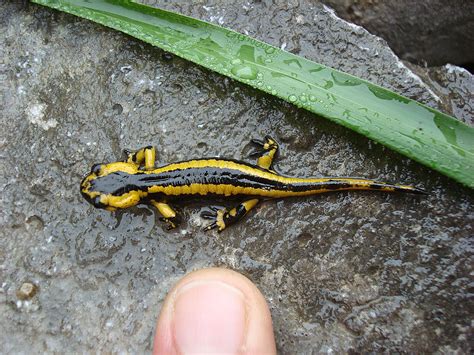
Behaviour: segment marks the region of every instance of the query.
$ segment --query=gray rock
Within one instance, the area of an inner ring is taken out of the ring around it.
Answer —
[[[474,52],[471,45],[474,41],[474,2],[467,0],[436,0],[414,1],[408,0],[390,1],[368,0],[321,0],[336,10],[338,15],[365,28],[370,32],[385,39],[400,58],[416,63],[427,63],[431,66],[439,66],[448,63],[453,63],[472,66],[474,62]]]
[[[423,81],[428,84],[434,93],[440,98],[439,102],[440,104],[439,108],[444,111],[449,112],[455,117],[469,125],[474,125],[474,106],[474,84],[473,75],[463,68],[449,64],[441,67],[435,67],[425,68],[409,64],[407,64],[410,69],[422,78]]]
[[[335,124],[180,59],[163,57],[163,51],[87,21],[38,6],[0,3],[0,28],[2,116],[0,183],[2,209],[0,213],[0,340],[3,352],[127,352],[142,353],[151,349],[155,321],[164,297],[175,281],[191,270],[213,265],[234,268],[251,278],[265,294],[272,311],[278,348],[283,353],[370,351],[402,352],[469,351],[468,335],[470,331],[469,266],[472,261],[473,192],[416,163]],[[219,234],[202,232],[201,205],[177,206],[185,221],[179,229],[167,232],[151,208],[142,206],[114,214],[94,209],[79,195],[79,181],[93,163],[118,160],[122,149],[156,144],[159,163],[215,155],[247,159],[249,138],[271,134],[281,141],[281,154],[276,167],[283,173],[293,175],[363,176],[387,181],[416,184],[432,192],[426,197],[355,192],[262,203],[244,222]],[[422,78],[403,64],[381,40],[359,27],[338,19],[329,9],[307,2],[207,3],[169,2],[165,7],[236,29],[307,57],[360,76],[458,116],[466,121],[472,117],[472,97],[462,94],[472,83],[472,76],[453,75],[449,85]],[[16,292],[25,280],[37,286],[39,292],[30,300],[18,300]],[[462,105],[443,90],[456,91],[467,106]]]

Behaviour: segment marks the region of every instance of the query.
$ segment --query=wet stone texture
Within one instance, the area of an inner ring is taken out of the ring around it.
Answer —
[[[0,309],[0,340],[3,352],[142,352],[151,350],[155,320],[167,291],[182,275],[195,269],[216,265],[235,269],[252,279],[263,292],[271,308],[279,352],[286,353],[387,351],[392,352],[468,352],[472,303],[469,292],[473,232],[472,191],[416,163],[337,125],[180,59],[114,31],[74,17],[22,2],[0,3],[1,114]],[[143,206],[115,213],[96,210],[79,196],[79,181],[93,163],[118,160],[122,149],[156,144],[159,164],[195,157],[218,156],[247,159],[250,138],[271,134],[282,143],[277,168],[281,173],[299,176],[361,176],[394,182],[412,183],[431,191],[427,197],[357,192],[327,194],[310,198],[264,202],[242,223],[219,234],[202,232],[201,205],[177,206],[185,222],[169,233],[151,208]],[[473,77],[454,66],[422,78],[406,67],[380,39],[338,18],[327,8],[307,2],[285,2],[278,6],[268,1],[229,4],[170,2],[163,6],[235,29],[304,56],[360,76],[458,116],[466,122],[472,119],[472,95]],[[34,285],[35,292],[19,298],[16,292],[25,284]]]
[[[322,0],[322,2],[334,8],[339,16],[362,26],[372,33],[386,39],[390,46],[401,58],[417,63],[427,62],[430,66],[451,63],[462,65],[473,69],[474,59],[474,52],[471,48],[474,40],[474,2],[463,0],[429,0],[419,1],[405,0],[391,1],[369,0]]]

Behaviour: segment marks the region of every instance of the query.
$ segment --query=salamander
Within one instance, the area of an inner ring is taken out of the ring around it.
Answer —
[[[213,208],[201,215],[212,221],[204,230],[217,228],[219,232],[240,220],[263,199],[280,198],[295,196],[305,196],[328,192],[346,190],[376,190],[386,192],[399,191],[424,195],[425,191],[417,187],[379,182],[370,179],[341,177],[303,178],[289,177],[276,173],[271,166],[278,151],[278,142],[267,135],[264,140],[253,139],[251,142],[258,148],[254,155],[258,156],[256,165],[231,159],[211,158],[196,159],[174,163],[155,168],[155,147],[148,146],[135,151],[125,151],[126,157],[124,161],[93,165],[90,172],[81,182],[80,189],[83,197],[95,207],[112,211],[131,207],[140,204],[149,204],[156,208],[170,229],[177,226],[178,216],[169,203],[178,200],[189,198],[236,198],[241,201],[233,208]]]

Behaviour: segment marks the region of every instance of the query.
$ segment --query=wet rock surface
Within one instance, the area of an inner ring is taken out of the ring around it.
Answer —
[[[474,2],[463,0],[436,0],[414,1],[407,0],[391,1],[369,0],[322,0],[327,4],[335,9],[338,15],[347,20],[362,26],[372,33],[385,39],[400,58],[416,63],[426,63],[430,66],[440,66],[448,63],[461,65],[474,70],[474,53],[471,48],[474,41]]]
[[[445,111],[451,112],[453,116],[466,123],[472,126],[474,125],[474,84],[473,75],[463,68],[449,64],[441,67],[435,67],[425,68],[413,65],[407,63],[408,67],[415,73],[421,77],[423,81],[427,83],[435,94],[439,98],[440,108]]]
[[[140,353],[151,349],[155,320],[166,293],[177,279],[191,270],[214,265],[232,268],[248,276],[261,288],[272,310],[278,349],[283,353],[393,351],[399,352],[468,351],[472,301],[468,290],[472,260],[473,192],[452,181],[350,131],[290,105],[101,26],[38,6],[0,3],[2,99],[0,245],[0,341],[5,352],[35,351],[40,352],[128,351]],[[142,206],[114,214],[94,209],[79,196],[79,181],[93,163],[118,160],[123,149],[156,144],[159,164],[195,157],[220,156],[247,160],[249,138],[272,135],[282,143],[277,168],[281,173],[296,176],[363,176],[393,182],[412,183],[431,191],[427,197],[356,192],[320,195],[312,198],[271,201],[261,204],[245,221],[219,234],[202,232],[201,205],[177,206],[184,223],[169,233],[151,208]],[[463,109],[451,95],[437,95],[438,90],[452,90],[472,108],[472,97],[463,97],[463,86],[472,84],[472,75],[444,86],[416,76],[378,38],[336,17],[330,10],[301,1],[276,5],[264,1],[251,5],[244,3],[222,6],[217,2],[164,4],[167,8],[225,25],[291,51],[373,81],[469,121],[473,110]],[[19,299],[16,292],[26,281],[38,289],[29,299]]]

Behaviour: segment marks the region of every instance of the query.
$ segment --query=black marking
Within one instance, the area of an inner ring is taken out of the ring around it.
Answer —
[[[94,206],[94,207],[98,208],[102,208],[106,207],[105,205],[100,202],[100,196],[96,196],[96,197],[92,199],[92,203]]]
[[[378,183],[373,183],[369,185],[369,188],[375,190],[379,190],[385,187],[387,187]]]
[[[102,164],[94,164],[91,168],[91,173],[93,173],[97,175],[100,171]]]
[[[426,190],[419,188],[414,187],[410,192],[416,194],[427,195],[429,194]]]
[[[119,171],[119,172],[110,173],[104,176],[100,176],[94,179],[90,180],[90,186],[89,191],[94,192],[96,191],[102,194],[111,194],[117,196],[123,195],[125,193],[138,189],[139,186],[133,185],[134,175]]]
[[[170,170],[159,174],[136,174],[137,180],[133,184],[142,190],[146,190],[149,188],[157,185],[165,187],[171,186],[175,187],[196,184],[231,185],[242,187],[248,187],[267,190],[274,189],[287,189],[288,185],[282,183],[274,180],[255,175],[248,174],[240,170],[227,168],[206,167],[204,168],[190,168]]]

